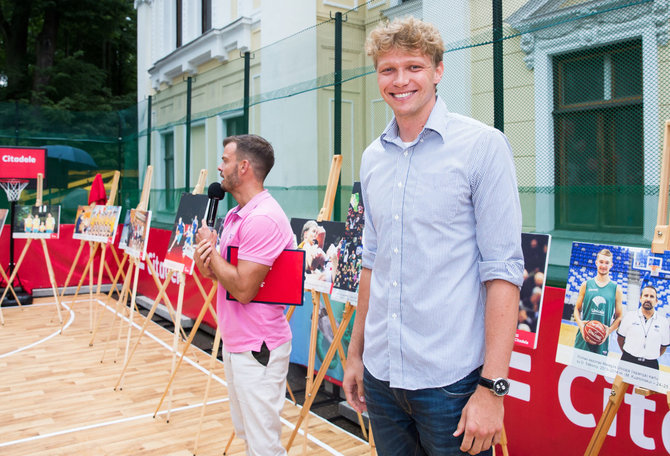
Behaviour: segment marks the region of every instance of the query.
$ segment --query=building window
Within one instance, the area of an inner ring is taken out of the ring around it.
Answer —
[[[212,0],[201,0],[201,12],[202,16],[201,20],[202,24],[202,35],[208,31],[212,28]]]
[[[641,234],[643,226],[644,171],[643,142],[642,49],[640,39],[597,49],[584,50],[554,57],[553,63],[554,75],[555,178],[556,192],[555,205],[556,229]]]
[[[176,47],[178,48],[182,46],[182,33],[183,25],[182,21],[183,9],[183,0],[176,0]]]
[[[226,129],[226,136],[231,136],[235,135],[246,134],[246,129],[244,123],[244,117],[233,117],[224,120]]]
[[[175,184],[174,177],[174,134],[171,132],[163,135],[164,163],[164,168],[165,176],[164,174],[165,190],[165,206],[168,210],[174,208],[174,200],[173,196]]]

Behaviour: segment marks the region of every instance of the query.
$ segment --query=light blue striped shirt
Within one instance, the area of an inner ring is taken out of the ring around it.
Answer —
[[[467,117],[448,112],[442,100],[438,98],[425,127],[414,142],[406,148],[398,135],[395,118],[364,153],[361,166],[362,194],[366,210],[363,240],[363,266],[372,270],[369,306],[365,325],[363,361],[366,367],[377,379],[389,381],[391,386],[412,390],[444,386],[456,382],[484,363],[484,311],[486,296],[484,281],[502,279],[520,287],[523,279],[523,257],[521,247],[521,213],[512,153],[506,137],[499,131]]]

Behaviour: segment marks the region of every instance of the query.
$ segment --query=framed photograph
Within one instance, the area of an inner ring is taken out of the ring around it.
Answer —
[[[41,206],[15,206],[15,217],[13,229],[13,237],[16,239],[25,239],[29,238],[38,239],[58,239],[59,235],[60,215],[60,205],[43,205]]]
[[[352,193],[350,198],[344,232],[338,255],[339,258],[331,295],[332,299],[344,302],[348,302],[353,305],[357,305],[359,279],[362,266],[362,236],[364,225],[364,207],[361,192],[360,182],[354,182]]]
[[[128,232],[126,252],[131,256],[140,260],[144,259],[150,230],[151,216],[151,211],[143,211],[135,209],[130,210],[130,221],[128,225]]]
[[[290,223],[295,236],[298,248],[305,251],[305,290],[313,290],[325,293],[331,293],[339,258],[341,243],[344,236],[345,223],[339,222],[333,222],[329,221],[319,222],[309,219],[293,218]]]
[[[670,391],[670,354],[665,351],[670,342],[670,324],[667,317],[670,306],[670,274],[667,263],[670,252],[660,255],[653,254],[647,249],[575,242],[572,247],[566,294],[556,357],[556,361],[609,377],[621,375],[626,382],[662,393]]]
[[[515,338],[515,345],[536,349],[540,325],[542,305],[545,287],[551,237],[545,234],[522,233],[522,248],[524,256],[524,281],[520,293],[517,328]]]
[[[115,236],[119,218],[122,209],[121,206],[113,206],[97,205],[95,206],[79,206],[75,219],[75,225],[73,233],[73,239],[107,243],[113,242]]]
[[[194,264],[193,255],[195,248],[195,239],[198,228],[204,223],[208,205],[210,201],[206,195],[194,195],[190,193],[184,193],[181,198],[173,226],[164,263],[167,268],[179,272],[183,272],[187,274],[192,274]]]

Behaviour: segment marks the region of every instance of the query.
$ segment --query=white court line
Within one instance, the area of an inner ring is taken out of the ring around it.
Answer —
[[[45,342],[58,335],[63,331],[69,327],[74,321],[74,313],[72,309],[62,302],[61,301],[61,305],[67,309],[70,313],[70,317],[67,323],[63,327],[58,329],[57,331],[42,339],[32,343],[28,345],[7,353],[0,354],[0,359],[20,352],[31,348]],[[31,306],[44,306],[51,305],[54,303],[42,303],[38,304],[31,304]],[[71,301],[69,302],[77,302],[88,301],[88,299],[83,300]]]
[[[308,434],[307,438],[318,446],[324,449],[335,456],[344,456],[344,455],[323,442],[314,437],[312,434]],[[14,354],[45,342],[59,334],[60,330],[55,333],[35,343],[0,356],[0,358]],[[174,353],[174,349],[149,331],[145,330],[145,334],[155,341],[170,352]],[[185,360],[194,367],[209,376],[210,371],[192,360],[187,356],[183,356]],[[105,422],[100,424],[61,432],[46,435],[53,436],[90,428],[104,426]],[[60,303],[69,310],[71,317],[67,324],[62,330],[71,325],[74,320],[74,312],[62,302]],[[367,442],[345,430],[340,428],[341,432],[346,434],[362,443],[367,443]],[[112,313],[116,314],[115,310],[105,303],[97,299],[95,301]],[[316,418],[331,425],[336,426],[329,422],[322,417],[310,411],[309,413],[311,418]],[[280,417],[281,422],[291,429],[295,429],[295,424],[290,422],[284,418]],[[212,373],[212,378],[221,384],[227,387],[227,383],[220,377]],[[3,443],[1,447],[22,442],[22,441]],[[133,326],[141,331],[141,326],[133,321]],[[68,301],[71,302],[86,302],[90,299],[81,299],[76,301]],[[122,319],[129,323],[129,318],[119,314]],[[35,306],[49,305],[54,303],[40,303]],[[206,354],[203,350],[193,344],[192,346]],[[297,433],[304,436],[304,432],[302,428]],[[108,422],[111,424],[124,421],[122,420]],[[286,402],[291,402],[287,398]],[[128,420],[136,418],[130,417]],[[298,405],[299,409],[303,407]],[[158,413],[167,413],[167,411]]]
[[[153,417],[153,413],[124,418],[80,427],[35,436],[8,442],[0,443],[0,448],[24,443],[67,434],[77,432],[128,422]],[[228,398],[224,398],[208,402],[205,404],[196,404],[173,409],[172,412],[178,412],[206,405],[211,405],[228,401]],[[167,410],[163,412],[159,412],[157,415],[167,414]]]

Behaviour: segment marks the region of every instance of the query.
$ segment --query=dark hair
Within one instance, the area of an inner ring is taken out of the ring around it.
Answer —
[[[235,143],[237,147],[236,152],[238,160],[245,159],[251,163],[255,176],[262,181],[264,180],[274,165],[274,151],[270,143],[260,136],[251,134],[237,135],[226,137],[223,142],[224,147],[230,143]]]

